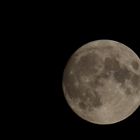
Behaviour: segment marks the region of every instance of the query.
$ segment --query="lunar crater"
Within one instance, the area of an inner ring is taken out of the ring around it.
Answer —
[[[133,60],[131,64],[132,64],[132,67],[136,70],[140,69],[139,68],[139,63],[137,61]]]

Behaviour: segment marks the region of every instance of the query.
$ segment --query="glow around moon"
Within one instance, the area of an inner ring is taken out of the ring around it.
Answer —
[[[90,122],[98,124],[112,124],[121,121],[125,119],[129,116],[137,109],[140,104],[140,60],[136,54],[129,48],[125,45],[121,43],[115,41],[109,40],[98,40],[86,44],[80,48],[72,55],[67,64],[64,71],[63,78],[63,87],[64,95],[69,105],[74,112],[80,117]]]

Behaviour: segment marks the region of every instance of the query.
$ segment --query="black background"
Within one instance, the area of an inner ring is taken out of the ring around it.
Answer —
[[[62,136],[66,139],[71,137],[72,139],[79,138],[77,139],[84,138],[89,139],[89,135],[93,139],[99,139],[102,137],[105,139],[112,137],[111,139],[124,136],[124,138],[132,136],[133,140],[138,133],[140,125],[140,108],[132,115],[124,121],[111,125],[98,125],[87,122],[76,115],[69,107],[64,97],[62,87],[62,82],[63,72],[67,62],[71,55],[80,47],[86,43],[99,39],[110,39],[121,42],[128,46],[140,57],[139,24],[139,8],[139,4],[126,2],[126,3],[111,1],[113,2],[101,1],[84,2],[80,1],[75,2],[69,1],[56,1],[41,3],[35,2],[29,3],[10,3],[6,3],[3,13],[4,18],[2,27],[4,30],[3,37],[5,38],[4,45],[5,53],[3,59],[8,61],[5,64],[6,74],[8,78],[6,80],[10,84],[5,89],[11,90],[4,94],[9,97],[8,104],[8,109],[12,111],[4,110],[9,113],[6,116],[8,125],[4,125],[16,136],[18,132],[21,137],[29,133],[31,137],[36,135],[46,137],[51,136],[50,140],[54,137],[59,138]]]
[[[56,132],[60,136],[65,136],[66,134],[66,139],[70,137],[75,138],[76,135],[80,138],[91,136],[92,139],[100,138],[102,137],[107,138],[112,137],[112,139],[117,137],[121,138],[122,136],[126,137],[131,135],[132,137],[136,136],[138,129],[140,126],[140,108],[135,113],[125,120],[121,122],[111,125],[98,125],[90,123],[84,120],[79,117],[71,110],[66,101],[63,94],[62,86],[62,82],[63,72],[67,62],[71,55],[80,47],[86,43],[99,39],[110,39],[121,42],[128,46],[140,57],[139,27],[138,24],[137,12],[137,8],[133,7],[133,13],[131,6],[129,7],[121,3],[117,5],[116,3],[109,4],[103,3],[88,3],[81,5],[81,2],[77,4],[64,2],[62,3],[55,3],[50,10],[45,10],[41,13],[46,12],[40,17],[42,25],[40,27],[41,32],[40,37],[40,44],[42,50],[39,52],[42,60],[41,65],[43,64],[43,70],[44,74],[42,79],[44,88],[42,97],[40,100],[41,103],[42,101],[44,122],[41,126],[44,128],[48,127],[53,132],[52,136],[55,136]],[[43,131],[43,132],[47,131],[45,128]]]

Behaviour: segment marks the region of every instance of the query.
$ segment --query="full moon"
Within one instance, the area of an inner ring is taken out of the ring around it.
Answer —
[[[68,62],[64,70],[62,84],[64,95],[69,106],[77,115],[83,119],[92,123],[99,124],[111,124],[119,122],[127,118],[136,111],[140,104],[140,60],[138,56],[131,49],[125,45],[119,42],[111,40],[97,40],[88,43],[79,48],[71,57]]]

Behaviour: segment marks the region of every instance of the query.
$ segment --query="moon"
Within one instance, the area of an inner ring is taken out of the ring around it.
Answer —
[[[70,107],[78,116],[87,121],[92,123],[99,124],[113,124],[121,121],[125,119],[135,112],[138,107],[139,107],[140,103],[140,60],[138,56],[131,49],[125,45],[119,42],[111,40],[97,40],[88,43],[79,48],[70,58],[64,70],[62,84],[65,99]]]

